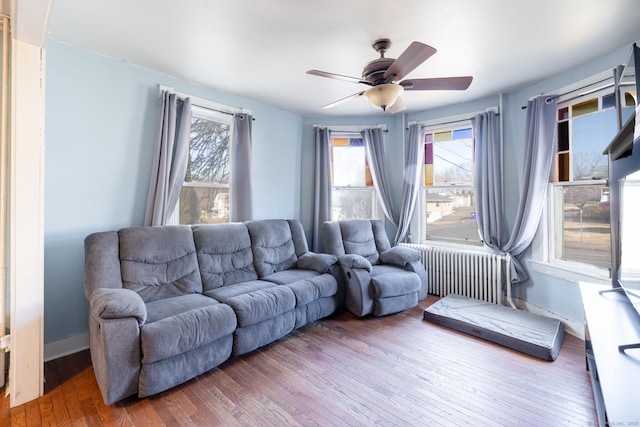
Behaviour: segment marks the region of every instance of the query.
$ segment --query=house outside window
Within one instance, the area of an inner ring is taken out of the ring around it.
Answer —
[[[613,83],[611,79],[605,83],[599,82],[601,89],[584,89],[585,95],[564,99],[560,98],[557,105],[557,141],[546,208],[547,214],[543,220],[537,243],[538,249],[534,249],[534,260],[540,261],[558,269],[595,278],[605,279],[610,277],[611,261],[611,221],[609,209],[608,158],[603,152],[618,131],[616,105]],[[630,116],[636,101],[622,93],[623,121]]]
[[[178,205],[179,224],[192,224],[223,223],[229,221],[229,189],[230,165],[229,160],[232,116],[197,106],[192,106],[192,117],[188,163]]]
[[[471,122],[466,120],[455,125],[427,127],[424,133],[424,152],[422,184],[419,195],[419,201],[416,207],[417,226],[420,231],[420,241],[440,241],[472,245],[481,245],[476,219],[473,176],[474,166],[474,143]]]
[[[370,219],[380,219],[384,218],[374,186],[365,151],[364,142],[359,133],[352,133],[332,132],[330,143],[330,153],[332,188],[332,221],[361,218]]]

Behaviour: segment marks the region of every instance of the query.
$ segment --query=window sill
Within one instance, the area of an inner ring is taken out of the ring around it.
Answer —
[[[546,262],[532,260],[531,264],[533,271],[561,279],[574,282],[582,282],[586,281],[598,284],[609,285],[611,284],[611,279],[608,274],[608,273],[603,270],[595,268],[589,268],[582,265],[578,266],[570,263],[555,263],[553,264]]]

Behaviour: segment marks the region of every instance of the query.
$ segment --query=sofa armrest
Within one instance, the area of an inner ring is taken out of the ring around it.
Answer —
[[[408,264],[420,260],[420,255],[417,250],[402,246],[395,246],[385,251],[380,254],[380,260],[385,264],[389,264],[404,267]]]
[[[369,260],[360,255],[352,254],[348,254],[339,257],[338,261],[340,265],[346,268],[360,269],[364,269],[371,273],[372,266]]]
[[[428,288],[428,280],[426,272],[422,262],[418,260],[408,263],[405,267],[406,270],[411,271],[417,274],[420,278],[421,286],[418,292],[418,300],[421,301],[427,298]]]
[[[106,319],[98,317],[94,311],[89,312],[90,344],[91,360],[96,379],[105,404],[109,405],[123,399],[128,396],[138,393],[138,386],[141,367],[141,358],[140,329],[137,319],[130,317],[115,319]]]
[[[338,258],[334,255],[322,253],[306,252],[298,258],[297,263],[297,267],[300,269],[312,270],[316,271],[320,273],[327,273],[332,266],[337,262]]]
[[[112,319],[135,318],[140,327],[145,323],[147,316],[147,312],[145,304],[139,294],[134,291],[127,289],[116,289],[102,288],[94,291],[90,298],[90,307],[92,312],[98,317],[102,319]]]

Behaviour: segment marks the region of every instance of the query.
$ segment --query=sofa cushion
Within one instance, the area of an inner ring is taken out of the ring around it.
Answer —
[[[371,279],[373,290],[373,296],[378,299],[399,296],[417,292],[420,287],[421,283],[419,276],[417,274],[410,272],[399,272],[395,273],[390,273],[376,276]]]
[[[211,299],[209,304],[204,303],[198,307],[159,319],[142,327],[141,334],[142,364],[149,364],[176,356],[191,350],[199,348],[234,332],[237,325],[236,317],[232,309],[228,305],[219,303]],[[179,301],[168,313],[178,306],[190,306]]]
[[[276,272],[296,267],[297,259],[296,248],[294,242],[289,223],[287,220],[262,220],[260,221],[251,221],[246,223],[250,235],[253,253],[255,269],[260,278]]]
[[[257,280],[244,282],[220,288],[213,289],[205,292],[206,296],[223,302],[228,299],[239,295],[246,294],[251,292],[276,286],[277,285],[269,281]]]
[[[208,290],[241,282],[256,280],[258,276],[254,268],[250,237],[246,226],[242,223],[198,225],[192,227],[194,239],[204,290]]]
[[[340,227],[344,248],[346,254],[354,254],[362,256],[368,259],[371,264],[377,264],[379,260],[379,255],[377,249],[371,222],[370,220],[350,220],[350,221],[340,221]]]
[[[321,274],[312,270],[295,269],[291,269],[277,272],[264,277],[261,280],[270,282],[281,285],[285,285],[301,280],[306,279],[310,279]]]
[[[301,280],[285,285],[291,289],[295,295],[296,299],[296,306],[300,306],[308,304],[318,299],[335,295],[337,293],[338,287],[336,279],[331,274],[323,274],[312,278]]]
[[[162,227],[138,227],[126,228],[119,231],[120,257],[123,287],[137,292],[145,302],[181,295],[202,292],[202,286],[191,228],[187,226],[164,226]]]
[[[238,323],[238,327],[246,327],[280,315],[295,308],[295,297],[292,290],[284,286],[274,285],[267,288],[257,290],[223,299],[222,301],[232,307],[236,315]]]
[[[389,264],[379,264],[372,267],[370,273],[371,277],[392,273],[405,272],[409,271],[400,267]]]
[[[158,300],[147,303],[146,302],[147,322],[151,323],[191,310],[211,306],[219,304],[219,301],[201,294],[191,294]]]

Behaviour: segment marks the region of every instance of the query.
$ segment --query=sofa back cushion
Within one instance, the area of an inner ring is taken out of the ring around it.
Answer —
[[[353,220],[339,221],[340,228],[345,254],[353,254],[365,257],[373,266],[379,262],[379,256],[371,220],[357,219]]]
[[[246,223],[251,240],[255,269],[259,277],[263,277],[280,271],[296,267],[298,256],[305,252],[298,252],[306,248],[306,240],[303,234],[301,239],[299,230],[295,226],[296,232],[294,237],[289,221],[288,220],[262,220],[250,221]],[[296,249],[296,243],[305,247]],[[293,224],[299,224],[295,220]],[[304,244],[300,241],[304,239]]]
[[[194,293],[201,293],[203,291],[192,232],[190,226],[160,226],[158,227],[136,227],[121,229],[119,233],[120,259],[123,287],[137,292],[142,298],[146,302],[182,295]]]
[[[247,281],[256,280],[258,276],[254,268],[250,237],[246,225],[242,223],[228,223],[224,224],[196,225],[192,227],[201,276],[204,290],[207,291],[224,286]]]

